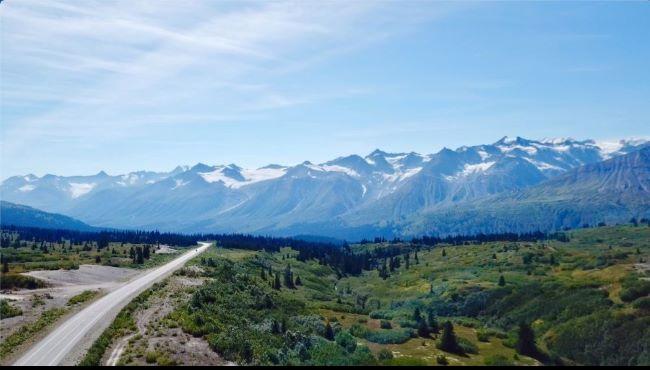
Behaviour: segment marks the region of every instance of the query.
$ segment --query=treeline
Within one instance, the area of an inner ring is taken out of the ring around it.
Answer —
[[[164,244],[185,247],[196,245],[197,241],[204,240],[200,234],[191,234],[165,233],[157,231],[106,230],[97,232],[93,231],[82,231],[62,229],[47,229],[30,227],[10,226],[2,226],[3,233],[14,233],[19,235],[20,239],[37,243],[45,242],[54,243],[58,243],[64,240],[68,241],[74,245],[80,245],[86,242],[96,242],[100,249],[106,247],[109,242],[120,243],[143,244]]]
[[[411,243],[409,244],[434,246],[440,244],[460,245],[479,244],[487,242],[505,241],[506,242],[536,242],[542,240],[556,240],[566,242],[570,241],[568,237],[564,232],[554,233],[548,233],[537,231],[536,232],[518,233],[498,233],[486,234],[482,233],[469,235],[456,235],[443,237],[433,236],[427,236],[415,237],[407,241],[399,238],[395,238],[390,240],[382,237],[371,239],[362,239],[358,244],[376,244],[381,243],[396,244]]]
[[[402,255],[405,263],[413,255],[414,261],[417,261],[417,251],[423,247],[430,248],[440,244],[462,245],[496,241],[517,242],[531,242],[550,239],[568,241],[568,237],[563,233],[548,234],[543,232],[486,234],[451,236],[443,237],[425,236],[411,239],[407,246],[397,244],[405,243],[399,239],[394,239],[390,246],[354,254],[348,244],[338,245],[327,243],[280,237],[259,236],[246,234],[192,234],[164,233],[157,231],[108,230],[96,232],[9,226],[3,227],[3,232],[18,234],[20,239],[40,243],[44,242],[57,243],[67,239],[71,244],[79,244],[87,242],[96,242],[99,249],[107,247],[109,242],[153,245],[162,244],[184,247],[195,246],[198,241],[207,240],[216,241],[220,247],[231,249],[262,250],[273,253],[278,252],[281,248],[288,247],[298,252],[296,257],[299,261],[316,260],[321,264],[330,266],[341,274],[357,275],[366,270],[381,268],[387,264],[399,263],[397,256]],[[379,243],[388,242],[384,239],[380,238],[374,241]]]

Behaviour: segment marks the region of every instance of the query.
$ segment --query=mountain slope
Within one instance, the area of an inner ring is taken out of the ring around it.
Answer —
[[[32,227],[75,230],[86,231],[96,230],[97,229],[73,218],[59,214],[44,212],[34,208],[4,201],[0,201],[0,223],[3,225],[8,225]]]
[[[409,233],[465,233],[509,231],[558,230],[579,227],[585,224],[594,225],[601,222],[610,223],[626,222],[633,217],[641,218],[650,217],[650,148],[646,148],[598,163],[583,166],[529,188],[515,192],[488,197],[475,202],[440,209],[411,217],[404,229]]]
[[[492,144],[441,150],[435,154],[392,153],[376,150],[364,157],[357,155],[341,157],[319,164],[306,162],[293,166],[271,165],[256,169],[245,169],[235,165],[209,165],[200,163],[192,167],[180,166],[169,172],[135,172],[123,175],[111,176],[103,172],[90,176],[18,176],[7,179],[0,186],[3,200],[31,206],[48,212],[63,213],[97,226],[154,229],[191,232],[245,232],[284,235],[297,234],[366,237],[374,234],[399,235],[412,229],[412,225],[427,223],[420,217],[471,203],[481,204],[482,199],[527,189],[580,167],[620,156],[648,145],[645,140],[624,140],[608,143],[585,140],[559,139],[535,140],[505,137]]]

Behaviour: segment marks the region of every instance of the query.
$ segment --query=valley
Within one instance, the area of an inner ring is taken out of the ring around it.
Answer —
[[[337,253],[337,247],[261,238],[224,237],[202,255],[192,258],[184,267],[136,297],[117,316],[81,360],[86,365],[114,364],[203,365],[245,364],[272,365],[513,365],[561,364],[572,365],[636,365],[648,363],[650,278],[647,263],[650,254],[650,227],[645,220],[634,224],[577,229],[555,235],[470,237],[442,240],[371,240],[349,245],[349,252]]]

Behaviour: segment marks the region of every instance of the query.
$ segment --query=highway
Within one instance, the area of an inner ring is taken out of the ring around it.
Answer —
[[[31,348],[20,358],[15,362],[13,366],[50,366],[59,365],[66,356],[78,346],[83,338],[100,322],[112,321],[119,311],[119,307],[125,305],[137,295],[181,267],[188,261],[208,249],[211,244],[206,242],[199,242],[199,247],[186,253],[164,265],[156,268],[126,283],[121,287],[103,297],[69,318]]]

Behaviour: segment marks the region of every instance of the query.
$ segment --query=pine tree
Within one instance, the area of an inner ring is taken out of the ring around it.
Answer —
[[[515,348],[518,353],[529,356],[534,357],[539,353],[536,346],[535,340],[535,336],[534,332],[530,326],[523,322],[519,324],[518,337]]]
[[[414,321],[418,322],[422,320],[421,313],[420,309],[417,306],[414,311],[413,316],[412,315],[413,321]]]
[[[446,257],[447,253],[446,255],[446,251],[443,247],[442,253],[442,257]]]
[[[430,336],[430,331],[429,327],[427,323],[424,319],[420,318],[417,331],[418,331],[418,335],[423,338],[426,338]]]
[[[284,284],[287,288],[291,289],[295,288],[293,280],[293,273],[292,273],[290,265],[287,265],[284,272]]]
[[[436,318],[433,311],[429,309],[427,319],[430,331],[433,333],[438,334],[440,329]]]
[[[136,250],[136,263],[139,264],[144,264],[144,259],[143,250],[141,247],[137,247]]]
[[[299,276],[296,276],[295,282],[295,286],[301,286],[302,284],[301,280]]]
[[[499,286],[505,286],[506,284],[506,283],[505,279],[503,275],[500,275],[498,283]]]
[[[9,268],[8,261],[5,259],[4,258],[2,265],[2,271],[3,273],[7,273],[9,272]]]
[[[279,273],[276,272],[275,275],[275,279],[273,285],[273,289],[278,290],[282,289],[281,288],[280,278]]]
[[[329,321],[328,321],[326,325],[325,332],[325,338],[328,340],[333,341],[334,339],[334,332],[332,327]]]
[[[462,354],[463,352],[459,345],[456,337],[454,331],[453,324],[448,321],[443,324],[443,331],[439,345],[439,349],[444,351],[453,353]]]

